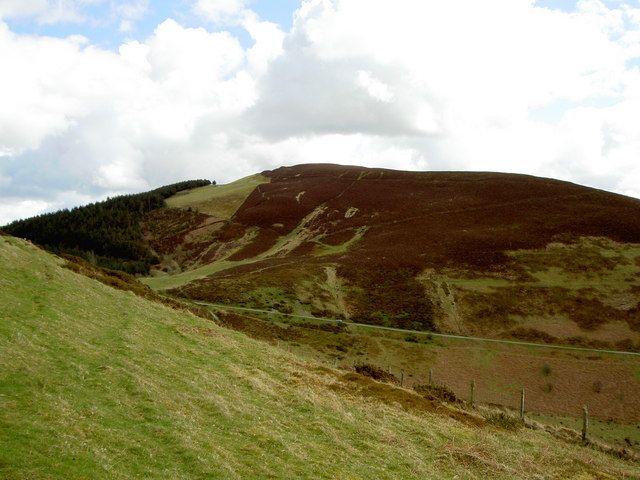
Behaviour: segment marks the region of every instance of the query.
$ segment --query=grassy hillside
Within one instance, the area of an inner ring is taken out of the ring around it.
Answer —
[[[269,182],[269,178],[258,174],[243,178],[229,184],[221,185],[213,185],[203,186],[179,193],[168,199],[167,204],[171,208],[196,209],[200,212],[217,218],[221,220],[229,220],[253,190],[258,186]]]
[[[349,368],[355,364],[373,365],[394,375],[399,383],[401,375],[404,386],[412,388],[428,384],[430,373],[435,384],[445,386],[462,399],[468,400],[470,383],[474,380],[476,401],[486,405],[498,405],[515,412],[519,409],[521,389],[525,389],[527,415],[543,419],[553,424],[566,425],[579,429],[583,404],[588,406],[594,438],[640,454],[640,411],[637,406],[640,395],[640,356],[589,350],[561,349],[552,347],[482,341],[465,338],[448,338],[430,334],[384,331],[368,326],[357,326],[347,323],[326,322],[305,318],[240,310],[240,315],[220,317],[224,324],[259,339],[272,342],[301,356],[334,367]],[[229,308],[214,308],[219,312]]]
[[[269,178],[259,175],[253,175],[225,185],[209,185],[178,193],[167,200],[167,204],[170,208],[156,210],[147,215],[144,222],[144,234],[146,242],[159,258],[159,263],[155,269],[155,276],[162,276],[166,273],[179,274],[185,269],[193,270],[230,256],[253,239],[255,231],[250,229],[242,234],[240,238],[231,239],[236,233],[231,225],[230,220],[254,189],[269,182]],[[213,271],[190,274],[192,278],[200,278],[221,269],[221,266],[213,266]],[[172,281],[172,286],[177,284]]]
[[[562,442],[542,432],[525,429],[515,432],[499,429],[479,419],[434,404],[404,390],[370,381],[354,374],[301,361],[289,353],[222,328],[210,322],[110,288],[61,267],[61,261],[27,243],[7,236],[0,238],[0,478],[372,478],[629,478],[640,474],[638,465],[580,446]]]

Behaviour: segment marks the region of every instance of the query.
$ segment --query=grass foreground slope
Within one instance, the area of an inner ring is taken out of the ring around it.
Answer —
[[[342,371],[303,361],[288,353],[187,313],[183,313],[106,286],[64,268],[61,260],[25,242],[8,236],[0,240],[0,478],[34,478],[442,478],[632,478],[640,474],[638,464],[558,440],[545,433],[527,429],[514,432],[499,429],[475,417],[427,401],[410,392]]]

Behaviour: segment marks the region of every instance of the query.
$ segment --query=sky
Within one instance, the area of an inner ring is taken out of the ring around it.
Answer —
[[[502,171],[557,178],[640,198],[640,0],[312,0],[0,0],[0,226],[13,220],[189,179],[204,178],[223,183],[282,165],[323,162],[412,170]]]

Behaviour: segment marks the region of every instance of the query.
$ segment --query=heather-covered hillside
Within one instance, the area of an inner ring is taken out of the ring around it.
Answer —
[[[162,209],[146,220],[147,238],[163,261],[156,277],[148,280],[149,284],[189,298],[348,318],[376,324],[558,342],[634,348],[640,343],[640,200],[556,180],[500,173],[407,172],[321,164],[278,168],[252,180],[234,214],[224,219],[197,207],[224,202],[224,186],[208,187],[217,197],[208,199],[204,190],[177,209]]]

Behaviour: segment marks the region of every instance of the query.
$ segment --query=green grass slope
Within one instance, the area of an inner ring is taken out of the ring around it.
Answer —
[[[167,206],[174,208],[181,208],[185,209],[190,208],[197,210],[202,213],[224,220],[230,219],[236,211],[255,188],[262,184],[269,183],[270,179],[259,174],[240,179],[229,184],[221,185],[210,185],[192,189],[188,191],[180,192],[173,196],[167,199]]]
[[[640,475],[639,466],[584,447],[558,441],[545,433],[529,430],[510,432],[482,424],[474,425],[428,409],[407,408],[409,404],[420,405],[419,398],[405,391],[365,382],[357,376],[307,363],[286,352],[198,318],[111,288],[62,268],[61,261],[29,244],[10,237],[0,237],[0,478],[110,478],[524,478],[627,478]],[[396,399],[413,398],[412,402],[385,402],[370,393],[377,389],[393,391]]]

